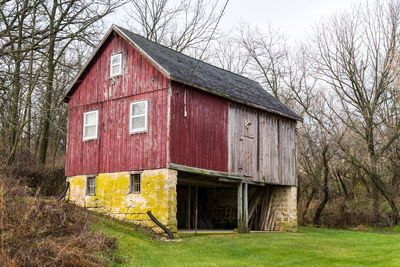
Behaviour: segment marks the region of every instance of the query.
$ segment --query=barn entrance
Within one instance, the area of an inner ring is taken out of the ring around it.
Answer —
[[[199,176],[195,176],[181,173],[178,177],[177,194],[177,218],[179,230],[232,230],[237,227],[237,183],[225,183]]]
[[[276,186],[270,185],[266,185],[246,184],[238,182],[223,182],[209,177],[197,176],[186,173],[181,173],[178,175],[177,194],[177,214],[178,230],[182,231],[185,230],[193,231],[196,229],[200,231],[205,230],[218,230],[231,231],[236,228],[239,228],[239,232],[258,231],[273,231],[276,217],[276,208],[273,204],[274,200],[273,193]],[[237,208],[242,205],[243,209],[240,213]],[[242,220],[238,219],[238,216],[242,216]]]
[[[231,231],[237,227],[239,233],[247,233],[251,230],[260,231],[271,231],[275,229],[275,223],[279,214],[282,201],[286,201],[283,195],[282,186],[270,185],[264,183],[256,182],[247,177],[177,165],[169,164],[178,171],[177,176],[177,185],[176,189],[177,195],[177,225],[179,231],[187,230],[191,231],[212,230],[220,230]],[[278,219],[282,222],[282,217]]]

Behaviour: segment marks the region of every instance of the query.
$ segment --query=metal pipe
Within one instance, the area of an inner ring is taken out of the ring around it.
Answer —
[[[67,180],[66,185],[62,194],[59,198],[58,201],[61,201],[64,197],[65,199],[65,197],[70,185],[70,182],[68,181]]]
[[[174,237],[172,233],[167,227],[162,224],[152,215],[151,211],[147,211],[148,216],[152,219],[153,223],[154,222],[168,234],[169,238],[170,239],[174,239]]]

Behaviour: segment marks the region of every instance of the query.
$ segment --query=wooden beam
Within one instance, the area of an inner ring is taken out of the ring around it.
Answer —
[[[243,185],[243,233],[247,233],[251,232],[249,230],[248,224],[249,220],[248,205],[248,185],[249,184],[245,183]]]
[[[218,177],[218,181],[220,182],[229,183],[233,183],[235,184],[240,183],[240,180],[227,178],[220,177],[219,179]]]
[[[222,177],[240,180],[248,179],[250,177],[244,177],[243,175],[237,174],[231,174],[226,172],[222,172],[198,168],[182,165],[177,164],[173,163],[169,163],[168,165],[170,169],[178,170],[179,171],[191,173],[205,176],[214,177]]]
[[[178,177],[178,184],[187,185],[198,185],[200,186],[213,188],[218,187],[224,187],[222,188],[231,187],[235,187],[235,184],[231,183],[229,184],[225,183],[221,183],[217,181],[212,181],[199,179],[189,178]],[[239,180],[235,180],[237,184],[238,181]]]
[[[195,234],[197,234],[197,230],[198,218],[198,187],[196,184],[195,189],[195,220],[194,224],[195,230]]]
[[[189,185],[188,188],[188,201],[187,206],[188,204],[187,215],[188,216],[187,219],[188,219],[187,224],[187,229],[190,230],[191,218],[191,185]]]
[[[213,94],[226,98],[235,102],[249,106],[265,111],[269,113],[276,114],[286,118],[294,120],[303,122],[303,118],[299,116],[294,116],[281,112],[277,111],[273,109],[262,106],[240,99],[236,97],[225,94],[216,90],[211,89],[203,86],[201,86],[195,83],[189,82],[173,75],[170,75],[168,78],[175,81],[191,86],[210,93]]]
[[[237,207],[238,213],[237,217],[238,221],[238,232],[241,233],[243,228],[243,212],[242,195],[242,182],[240,182],[237,188]]]

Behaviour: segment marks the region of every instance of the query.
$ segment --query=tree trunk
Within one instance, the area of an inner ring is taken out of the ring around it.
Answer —
[[[55,44],[56,34],[53,26],[56,10],[57,3],[54,0],[53,6],[52,13],[50,17],[50,35],[48,55],[48,71],[46,85],[46,89],[44,98],[44,102],[42,112],[42,124],[41,139],[39,155],[39,159],[42,164],[46,164],[47,151],[50,133],[51,105],[52,107],[53,82],[55,69],[54,71],[55,64],[54,63]]]
[[[326,155],[328,151],[328,147],[326,146],[325,146],[322,154],[323,158],[324,174],[324,186],[323,184],[324,197],[317,209],[313,220],[313,225],[317,225],[319,224],[320,216],[325,206],[329,200],[329,189],[328,185],[329,179],[329,168],[327,155]]]
[[[19,101],[20,97],[21,85],[20,81],[21,79],[20,74],[22,57],[21,50],[22,45],[23,23],[25,17],[24,12],[20,14],[22,15],[18,15],[18,36],[17,47],[15,53],[15,59],[14,70],[13,83],[12,98],[11,109],[10,132],[10,155],[6,164],[10,165],[15,162],[17,141],[17,136],[18,134],[17,130],[19,122]]]
[[[309,206],[311,203],[311,202],[313,199],[316,193],[315,187],[313,187],[308,199],[305,206],[302,217],[302,218],[304,222],[304,219],[307,213]]]

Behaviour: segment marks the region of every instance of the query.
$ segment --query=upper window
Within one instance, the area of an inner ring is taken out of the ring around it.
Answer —
[[[110,69],[110,77],[121,75],[122,58],[122,54],[120,53],[111,56]]]
[[[130,133],[135,133],[147,131],[148,111],[148,103],[147,99],[142,101],[132,102],[130,105]]]
[[[83,127],[83,139],[84,141],[88,140],[97,139],[98,125],[98,110],[94,110],[94,111],[85,112],[84,114]]]

